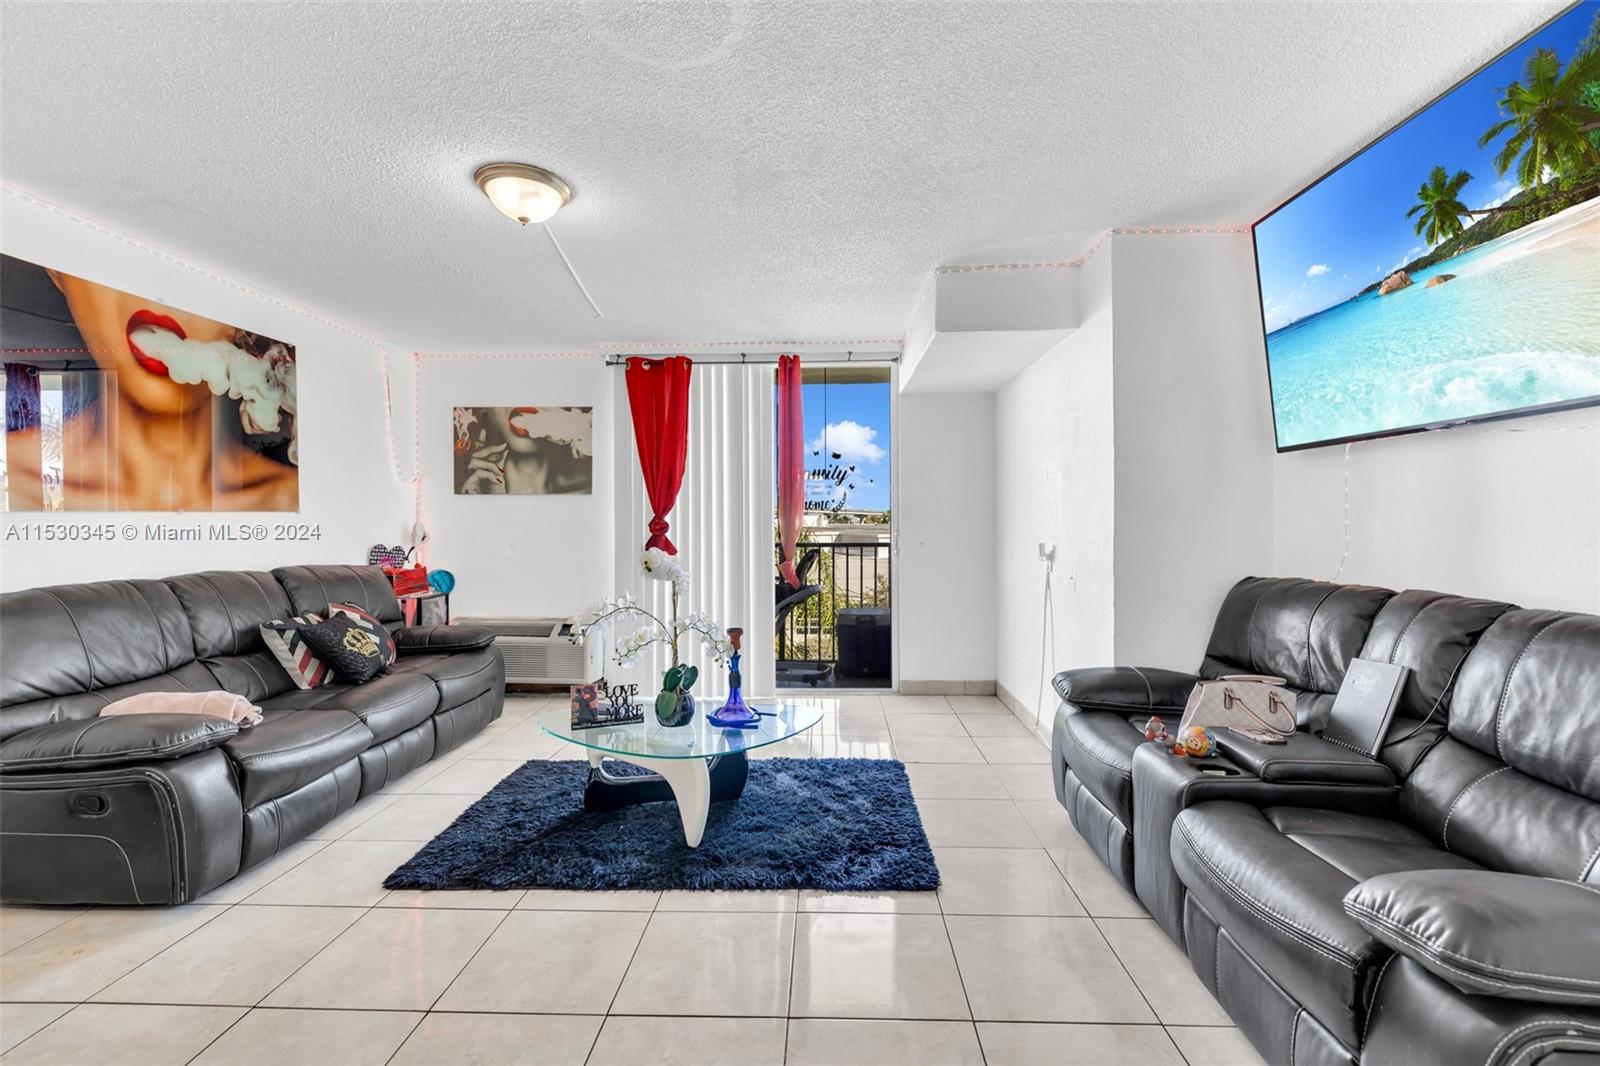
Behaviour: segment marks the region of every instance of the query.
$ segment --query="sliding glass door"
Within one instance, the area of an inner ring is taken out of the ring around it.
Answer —
[[[777,479],[773,483],[773,526],[776,683],[779,689],[885,689],[893,687],[893,367],[832,363],[802,369],[804,508],[794,558],[797,587],[777,572],[785,554],[779,524]]]

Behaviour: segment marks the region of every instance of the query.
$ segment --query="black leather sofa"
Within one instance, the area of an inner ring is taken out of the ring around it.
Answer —
[[[16,591],[0,596],[0,900],[43,903],[173,904],[195,899],[302,838],[400,775],[457,746],[502,714],[505,689],[503,660],[490,632],[465,626],[404,627],[399,601],[379,568],[356,566],[295,566],[267,572],[212,571],[159,580],[110,581]],[[391,669],[364,684],[298,689],[259,637],[260,623],[310,611],[324,613],[331,602],[353,602],[384,622],[395,638],[398,655]],[[243,730],[223,718],[176,714],[96,717],[108,702],[143,691],[233,691],[263,708],[264,722]]]
[[[1067,671],[1055,679],[1061,700],[1052,735],[1056,791],[1078,831],[1188,954],[1195,970],[1262,1054],[1274,1063],[1579,1063],[1600,1057],[1600,616],[1544,611],[1418,590],[1400,592],[1299,580],[1248,578],[1231,589],[1220,608],[1204,660],[1196,674],[1126,667]],[[1296,691],[1301,731],[1283,746],[1258,745],[1223,733],[1223,757],[1204,761],[1179,758],[1144,740],[1141,725],[1152,712],[1175,722],[1196,678],[1248,672],[1284,676]],[[1353,655],[1401,663],[1411,670],[1385,747],[1374,760],[1319,738],[1333,698]]]

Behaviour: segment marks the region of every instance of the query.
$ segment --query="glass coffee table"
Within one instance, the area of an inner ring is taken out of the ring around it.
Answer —
[[[678,727],[662,727],[647,706],[643,723],[572,729],[569,708],[562,705],[539,716],[543,732],[587,749],[590,769],[583,802],[587,810],[613,810],[636,804],[672,799],[677,802],[687,845],[692,848],[700,845],[711,803],[735,799],[743,792],[749,770],[746,752],[794,737],[817,725],[824,715],[819,707],[788,703],[762,704],[759,726],[751,729],[721,729],[707,722],[706,714],[721,704],[715,697],[700,700],[691,723]],[[613,775],[604,764],[608,759],[623,762],[651,771],[644,775]]]

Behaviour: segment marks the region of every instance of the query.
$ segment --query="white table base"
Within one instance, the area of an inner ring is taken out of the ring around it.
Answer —
[[[668,759],[634,758],[588,748],[587,756],[596,773],[609,781],[626,782],[630,778],[615,778],[605,772],[602,761],[609,758],[635,765],[654,773],[667,783],[678,806],[686,843],[691,848],[699,847],[702,839],[709,811],[711,792],[710,768],[707,758]]]

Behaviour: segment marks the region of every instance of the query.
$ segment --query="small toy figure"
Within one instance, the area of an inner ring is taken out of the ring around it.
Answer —
[[[1212,757],[1218,755],[1214,734],[1207,728],[1196,725],[1184,730],[1179,744],[1184,754],[1195,758]]]
[[[1164,723],[1163,719],[1158,716],[1153,716],[1145,723],[1144,732],[1147,741],[1159,742],[1166,746],[1170,746],[1172,738]]]

